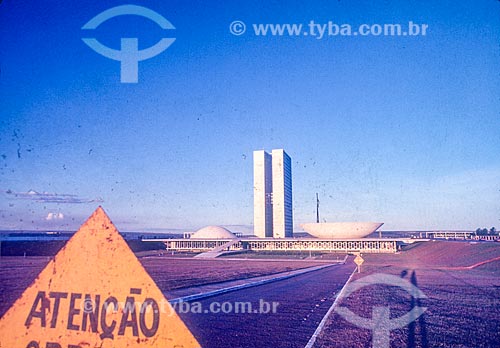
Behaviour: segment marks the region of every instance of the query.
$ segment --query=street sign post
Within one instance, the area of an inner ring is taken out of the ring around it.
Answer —
[[[360,268],[363,263],[364,263],[364,259],[359,255],[358,254],[354,260],[355,264],[356,262],[357,268],[358,273],[360,273]]]

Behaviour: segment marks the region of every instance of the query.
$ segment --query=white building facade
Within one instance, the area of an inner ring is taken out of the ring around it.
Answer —
[[[273,208],[271,200],[272,200],[272,159],[270,154],[262,150],[263,151],[254,151],[253,155],[254,165],[254,233],[258,238],[273,237]]]
[[[292,175],[291,166],[291,159],[283,149],[272,150],[272,155],[263,150],[254,151],[254,234],[258,237],[263,238],[268,237],[280,238],[293,237]]]

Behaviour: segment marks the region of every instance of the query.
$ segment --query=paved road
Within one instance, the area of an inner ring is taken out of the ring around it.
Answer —
[[[319,323],[333,302],[335,295],[344,285],[355,267],[351,257],[346,265],[337,265],[273,283],[212,297],[199,301],[204,311],[210,308],[211,303],[216,302],[223,307],[223,302],[228,302],[234,307],[236,302],[252,302],[252,310],[259,310],[259,301],[263,300],[268,303],[279,302],[276,313],[259,314],[255,313],[180,313],[180,315],[204,348],[216,348],[289,347],[304,347]]]

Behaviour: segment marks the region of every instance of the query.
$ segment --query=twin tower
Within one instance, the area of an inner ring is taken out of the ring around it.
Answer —
[[[268,237],[273,238],[278,238],[293,237],[292,189],[291,158],[287,155],[283,149],[274,149],[270,154],[263,150],[253,152],[254,169],[254,233],[257,237],[262,238]]]

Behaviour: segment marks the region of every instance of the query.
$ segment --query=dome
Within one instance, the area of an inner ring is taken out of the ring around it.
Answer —
[[[222,227],[218,226],[208,226],[203,228],[202,228],[195,232],[191,237],[193,239],[235,239],[236,237],[233,233],[226,229]]]
[[[374,222],[336,222],[334,223],[310,223],[302,224],[301,227],[312,236],[325,239],[352,239],[363,238],[377,230],[384,223]]]

